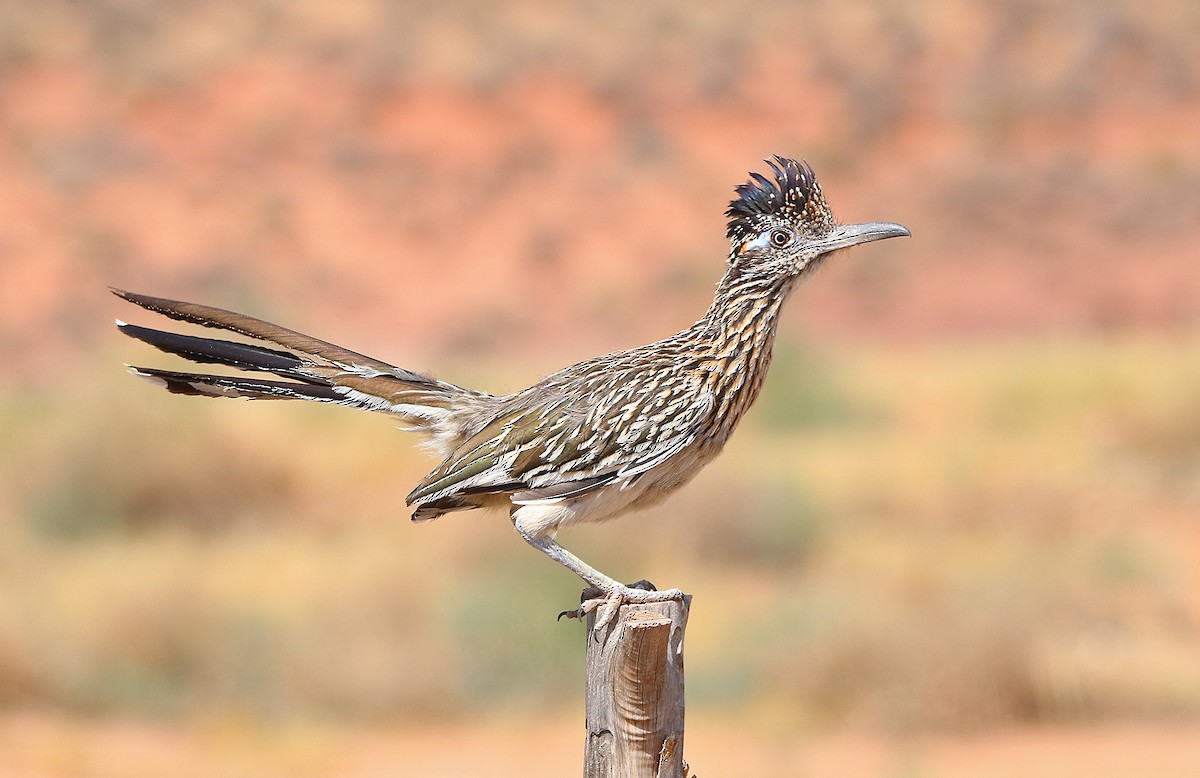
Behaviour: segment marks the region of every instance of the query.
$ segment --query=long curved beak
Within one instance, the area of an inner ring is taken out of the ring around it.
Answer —
[[[897,237],[911,237],[910,231],[901,224],[881,222],[857,224],[840,225],[818,241],[818,246],[822,252],[828,252],[878,240]]]

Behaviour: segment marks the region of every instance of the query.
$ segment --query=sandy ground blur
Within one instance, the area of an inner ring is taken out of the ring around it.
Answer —
[[[218,724],[180,728],[118,721],[78,722],[51,716],[22,715],[0,718],[0,773],[10,778],[120,778],[274,776],[350,778],[487,776],[491,778],[546,778],[578,774],[582,764],[583,724],[572,715],[563,713],[527,720],[470,721],[436,726],[379,727],[351,730],[292,727],[273,731]],[[742,720],[689,722],[685,757],[697,778],[736,776],[875,778],[910,776],[917,778],[1060,778],[1071,775],[1092,778],[1192,778],[1200,773],[1200,726],[1142,724],[1008,729],[976,735],[924,735],[904,737],[846,734],[802,735],[746,729]]]

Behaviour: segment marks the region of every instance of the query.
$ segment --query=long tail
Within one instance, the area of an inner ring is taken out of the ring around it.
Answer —
[[[305,399],[400,415],[412,428],[432,432],[454,412],[465,404],[488,401],[490,396],[409,371],[271,323],[223,309],[111,289],[114,294],[145,309],[182,322],[223,330],[277,347],[179,334],[118,322],[119,331],[164,351],[197,363],[222,365],[248,371],[272,374],[275,378],[183,372],[131,366],[132,373],[177,394],[265,399]]]

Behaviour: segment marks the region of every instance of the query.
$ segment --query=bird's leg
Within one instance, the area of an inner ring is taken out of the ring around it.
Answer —
[[[514,525],[525,541],[576,574],[595,590],[595,596],[587,597],[591,590],[585,590],[585,598],[577,611],[564,611],[558,617],[582,618],[593,610],[601,609],[595,623],[596,632],[601,630],[614,618],[622,603],[635,603],[660,602],[681,599],[684,595],[680,589],[658,591],[647,581],[640,581],[632,586],[627,586],[595,569],[564,548],[551,537],[533,532],[523,526],[519,518],[514,517]]]

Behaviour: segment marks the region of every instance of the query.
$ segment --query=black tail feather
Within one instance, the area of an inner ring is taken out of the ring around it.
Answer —
[[[195,396],[224,397],[236,397],[252,399],[305,399],[349,405],[356,405],[330,385],[313,384],[296,382],[179,372],[130,365],[130,372],[175,394]]]
[[[434,420],[446,416],[459,398],[469,397],[476,401],[489,396],[392,365],[260,319],[218,308],[112,289],[114,294],[145,309],[179,321],[224,330],[260,342],[250,343],[180,334],[120,322],[116,325],[125,334],[160,350],[200,364],[216,364],[244,370],[271,373],[287,380],[183,372],[137,367],[132,372],[176,394],[226,397],[307,399],[399,415],[410,424],[427,427]]]
[[[328,383],[303,371],[307,363],[292,353],[256,345],[179,334],[118,322],[118,328],[122,333],[153,346],[162,351],[202,364],[220,364],[246,370],[266,371],[308,382]]]
[[[175,320],[210,328],[221,329],[295,350],[330,364],[346,367],[366,368],[394,376],[409,383],[430,385],[439,383],[429,377],[418,374],[290,329],[246,315],[227,310],[199,304],[138,294],[110,287],[110,291],[117,296],[140,307]]]

